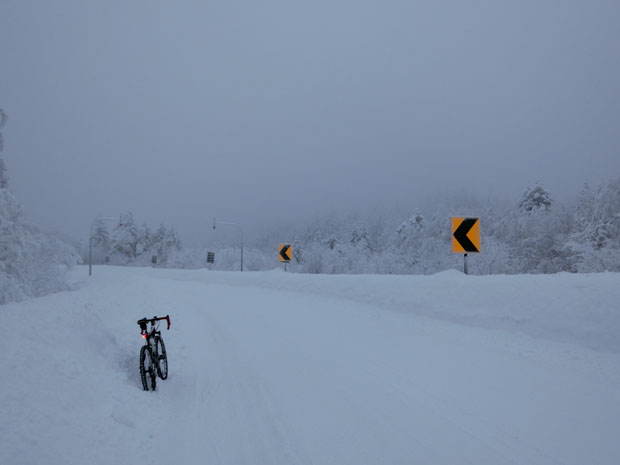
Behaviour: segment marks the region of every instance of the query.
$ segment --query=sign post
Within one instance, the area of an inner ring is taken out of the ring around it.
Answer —
[[[209,265],[209,269],[211,270],[212,263],[213,265],[214,263],[214,252],[207,252],[207,262]]]
[[[292,248],[290,244],[280,244],[279,247],[279,256],[278,254],[279,261],[284,263],[284,267],[286,273],[287,270],[287,263],[290,263],[292,256]]]
[[[480,242],[480,223],[479,218],[472,218],[452,217],[452,253],[464,253],[464,273],[468,275],[468,253],[480,253],[481,249]]]

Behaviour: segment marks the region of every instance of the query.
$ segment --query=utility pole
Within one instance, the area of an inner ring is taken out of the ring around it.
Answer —
[[[230,222],[216,222],[216,218],[214,216],[213,226],[213,230],[217,229],[216,228],[216,224],[227,225],[229,225],[234,226],[238,228],[240,232],[240,244],[241,252],[240,269],[242,273],[243,271],[243,230],[240,225]]]

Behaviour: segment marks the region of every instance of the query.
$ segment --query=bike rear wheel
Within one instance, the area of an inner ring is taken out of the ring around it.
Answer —
[[[152,353],[150,347],[146,346],[142,346],[140,353],[140,372],[143,388],[146,392],[150,390],[155,391],[156,389],[156,381],[157,375]]]
[[[163,380],[167,379],[168,373],[168,366],[165,345],[162,338],[159,336],[155,338],[156,344],[156,353],[159,359],[158,361],[157,370],[159,377]]]

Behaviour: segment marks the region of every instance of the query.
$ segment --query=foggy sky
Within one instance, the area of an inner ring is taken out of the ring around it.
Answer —
[[[31,220],[86,240],[90,223],[99,214],[110,217],[132,209],[141,222],[174,224],[183,238],[192,242],[208,237],[213,216],[252,228],[285,222],[298,223],[332,211],[396,207],[412,209],[444,192],[467,191],[484,197],[501,196],[517,200],[524,187],[540,180],[556,199],[571,199],[586,181],[593,185],[620,175],[620,1],[455,1],[273,0],[170,1],[0,0],[0,105],[10,117],[3,131],[10,184]]]

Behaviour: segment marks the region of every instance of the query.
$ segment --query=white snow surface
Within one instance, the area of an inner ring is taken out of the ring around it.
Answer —
[[[89,279],[86,266],[71,272],[75,290],[0,306],[0,464],[292,464],[620,464],[620,273],[469,277],[453,270],[430,276],[320,275],[289,274],[279,271],[244,273],[97,266]],[[140,317],[171,315],[172,328],[163,332],[169,359],[169,379],[158,382],[157,392],[142,392],[138,369],[138,355],[142,342],[136,322]]]

